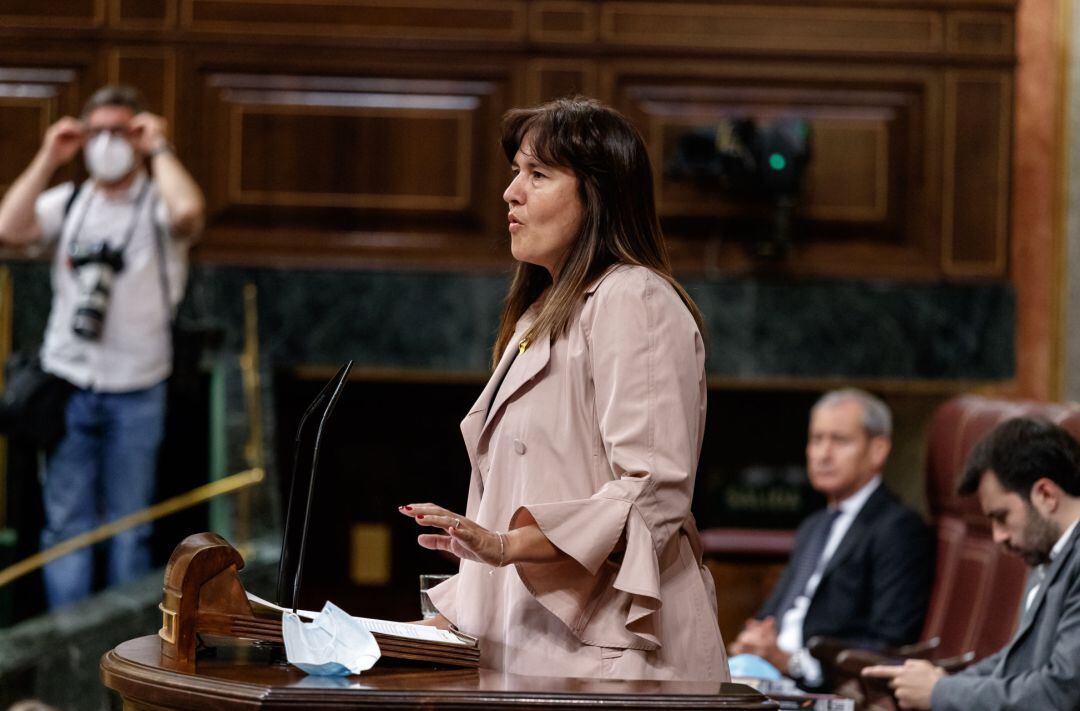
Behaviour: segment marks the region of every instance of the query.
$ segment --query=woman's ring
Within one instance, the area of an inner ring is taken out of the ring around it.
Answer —
[[[454,524],[454,528],[459,528],[460,526],[460,519],[458,518],[454,518],[453,522]]]

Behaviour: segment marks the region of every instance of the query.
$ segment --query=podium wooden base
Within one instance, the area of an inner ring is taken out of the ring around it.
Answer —
[[[120,694],[126,710],[192,709],[230,711],[236,709],[306,709],[383,708],[522,709],[617,709],[621,710],[700,709],[752,710],[777,709],[779,705],[746,685],[688,682],[614,681],[521,676],[476,669],[436,669],[419,665],[385,665],[383,661],[359,677],[312,677],[287,664],[273,662],[266,651],[247,644],[217,648],[214,656],[198,660],[194,675],[172,670],[162,665],[160,638],[148,635],[125,642],[103,656],[100,666],[103,683]]]

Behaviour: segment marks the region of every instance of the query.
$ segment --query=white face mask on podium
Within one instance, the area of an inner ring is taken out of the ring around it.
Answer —
[[[308,674],[323,676],[342,676],[360,673],[372,667],[382,654],[373,635],[356,620],[332,603],[328,601],[319,615],[311,623],[304,623],[298,615],[290,611],[283,611],[282,628],[287,660]]]
[[[84,149],[84,155],[86,166],[92,177],[104,183],[112,183],[118,181],[129,173],[134,165],[135,155],[133,146],[124,138],[107,131],[102,131],[89,140]]]

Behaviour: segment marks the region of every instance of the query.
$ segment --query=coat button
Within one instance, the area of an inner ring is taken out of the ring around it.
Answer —
[[[514,444],[514,448],[517,454],[522,455],[525,453],[526,449],[525,443],[518,439],[514,439],[513,444]]]

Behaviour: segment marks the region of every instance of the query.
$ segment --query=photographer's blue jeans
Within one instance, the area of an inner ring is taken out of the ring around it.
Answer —
[[[44,486],[45,527],[41,539],[43,549],[146,507],[151,503],[154,495],[157,455],[164,431],[166,387],[164,382],[147,389],[123,393],[102,393],[77,389],[67,402],[64,437],[48,458]],[[91,592],[94,569],[92,548],[87,547],[69,554],[45,566],[44,579],[48,604],[53,609],[80,600]],[[109,541],[108,580],[110,585],[132,579],[150,568],[149,523],[120,533]]]

